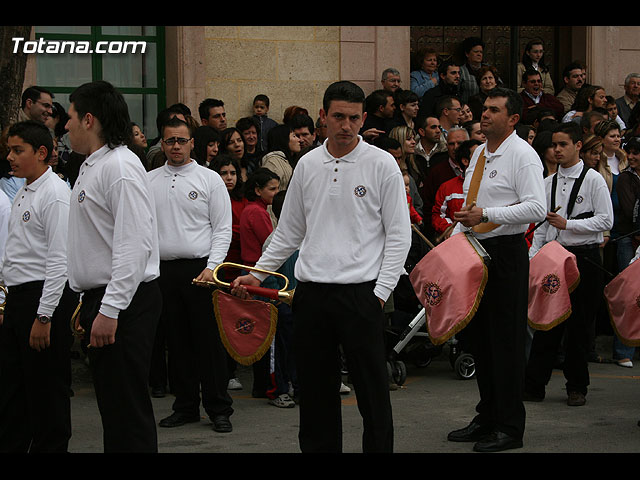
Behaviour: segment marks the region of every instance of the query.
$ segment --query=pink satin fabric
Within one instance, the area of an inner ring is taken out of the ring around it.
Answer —
[[[425,309],[427,330],[431,341],[434,345],[442,344],[466,326],[473,317],[478,308],[487,279],[487,269],[481,257],[462,232],[452,236],[428,252],[413,269],[409,277],[418,298]]]
[[[577,286],[580,278],[575,255],[568,251],[555,240],[544,245],[530,261],[528,318],[528,322],[531,327],[538,330],[548,330],[559,324],[568,318],[572,311],[571,307],[570,294]]]
[[[640,346],[640,260],[636,260],[627,267],[608,284],[605,286],[604,293],[608,306],[611,323],[621,342],[628,346]]]

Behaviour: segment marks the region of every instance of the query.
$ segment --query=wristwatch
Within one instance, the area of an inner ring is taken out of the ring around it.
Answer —
[[[487,223],[488,221],[487,211],[486,208],[483,208],[482,210],[481,223]]]
[[[46,315],[38,315],[37,318],[41,324],[46,324],[50,323],[51,319],[52,318]]]

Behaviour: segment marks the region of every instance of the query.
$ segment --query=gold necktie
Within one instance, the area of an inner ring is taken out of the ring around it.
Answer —
[[[466,199],[466,205],[468,206],[476,202],[479,188],[482,178],[486,159],[485,154],[485,149],[483,148],[474,169]],[[500,225],[490,222],[485,223],[481,223],[473,227],[472,230],[477,233],[486,233],[498,227]]]

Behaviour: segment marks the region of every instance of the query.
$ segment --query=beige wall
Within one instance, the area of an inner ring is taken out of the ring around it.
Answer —
[[[271,100],[269,116],[281,123],[284,110],[292,104],[306,108],[315,120],[320,109],[325,88],[336,80],[350,80],[360,85],[367,94],[380,87],[381,72],[389,66],[400,70],[405,88],[409,81],[409,27],[343,26],[263,26],[259,27],[241,26],[179,26],[167,28],[167,88],[168,104],[179,101],[188,105],[195,114],[199,103],[205,98],[210,97],[224,100],[229,125],[234,124],[239,118],[252,114],[252,100],[257,93],[265,93]]]
[[[636,26],[592,26],[586,28],[586,42],[588,73],[590,82],[604,87],[607,94],[617,98],[624,93],[623,86],[626,75],[633,72],[640,72],[640,29]]]

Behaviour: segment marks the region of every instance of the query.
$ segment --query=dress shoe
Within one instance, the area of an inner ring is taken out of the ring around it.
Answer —
[[[473,450],[477,452],[497,452],[510,449],[521,448],[523,444],[522,440],[508,435],[502,432],[494,431],[475,444]]]
[[[449,441],[460,442],[476,442],[478,441],[488,434],[492,432],[492,428],[488,426],[484,426],[472,421],[469,425],[461,429],[455,430],[449,433],[447,438]]]
[[[568,392],[568,396],[567,403],[568,406],[581,406],[585,405],[586,401],[586,399],[585,395],[579,392]]]
[[[212,419],[213,425],[213,430],[217,432],[223,433],[227,433],[232,431],[232,425],[230,421],[228,416],[224,415],[217,415]]]
[[[163,419],[159,422],[159,427],[165,427],[169,428],[181,426],[190,423],[198,422],[200,419],[200,415],[191,415],[175,412],[171,415]]]

